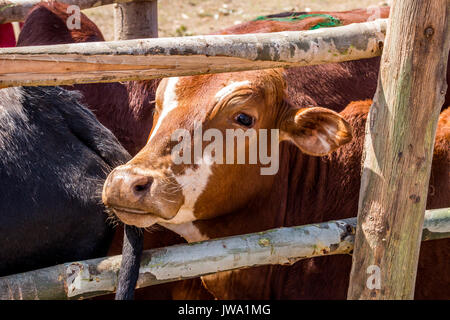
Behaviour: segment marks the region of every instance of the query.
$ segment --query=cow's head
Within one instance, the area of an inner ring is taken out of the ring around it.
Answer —
[[[125,223],[145,228],[156,223],[170,223],[177,224],[216,217],[242,207],[256,196],[270,190],[275,175],[261,173],[265,169],[277,173],[277,164],[268,164],[258,157],[256,163],[250,161],[250,155],[254,147],[259,143],[258,151],[265,149],[266,155],[275,156],[280,141],[292,142],[304,153],[317,156],[326,155],[351,140],[351,129],[339,114],[324,108],[300,108],[289,104],[285,89],[285,81],[281,70],[266,70],[164,79],[159,86],[156,95],[156,110],[153,127],[147,145],[128,163],[115,169],[109,176],[104,186],[103,201]],[[250,133],[241,144],[233,137],[226,141],[229,133]],[[236,164],[239,151],[245,152],[245,164]],[[223,136],[223,144],[211,144]],[[266,139],[262,139],[262,132],[267,133]]]

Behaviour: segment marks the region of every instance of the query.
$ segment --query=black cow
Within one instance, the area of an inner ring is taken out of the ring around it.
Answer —
[[[92,112],[78,102],[80,94],[76,92],[70,92],[58,87],[22,87],[0,89],[0,276],[29,270],[75,260],[91,258],[106,255],[113,233],[111,224],[107,222],[107,215],[101,202],[101,191],[104,180],[112,168],[128,160],[130,156],[120,144],[112,133],[98,122]]]

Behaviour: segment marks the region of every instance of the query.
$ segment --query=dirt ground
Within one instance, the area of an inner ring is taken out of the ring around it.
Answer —
[[[251,20],[261,15],[264,15],[288,11],[317,11],[346,10],[358,8],[366,8],[370,6],[375,6],[386,3],[388,1],[372,0],[246,0],[226,0],[222,1],[212,0],[158,0],[158,15],[159,37],[185,36],[206,34],[243,22]],[[113,18],[113,5],[110,5],[82,11],[97,24],[107,40],[113,40],[114,27]]]

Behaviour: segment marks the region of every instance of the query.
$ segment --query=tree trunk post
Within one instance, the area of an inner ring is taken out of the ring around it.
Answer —
[[[143,1],[135,1],[127,3],[116,3],[114,6],[114,36],[115,40],[141,39],[144,38],[158,38],[158,32],[157,5],[157,0],[145,0]]]
[[[381,63],[378,86],[366,125],[364,160],[359,201],[358,220],[348,295],[348,299],[413,299],[424,216],[437,122],[446,91],[446,72],[449,47],[449,24],[450,0],[395,0],[392,7]]]

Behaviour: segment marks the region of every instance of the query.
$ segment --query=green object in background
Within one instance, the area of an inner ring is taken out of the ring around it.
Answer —
[[[321,22],[310,28],[310,30],[315,30],[324,27],[334,27],[342,25],[341,21],[338,19],[330,15],[324,14],[305,14],[297,15],[294,13],[293,15],[286,17],[275,18],[270,18],[266,16],[261,16],[256,18],[254,21],[268,20],[270,21],[293,22],[303,20],[310,17],[322,17],[326,18],[326,21],[322,22]]]

